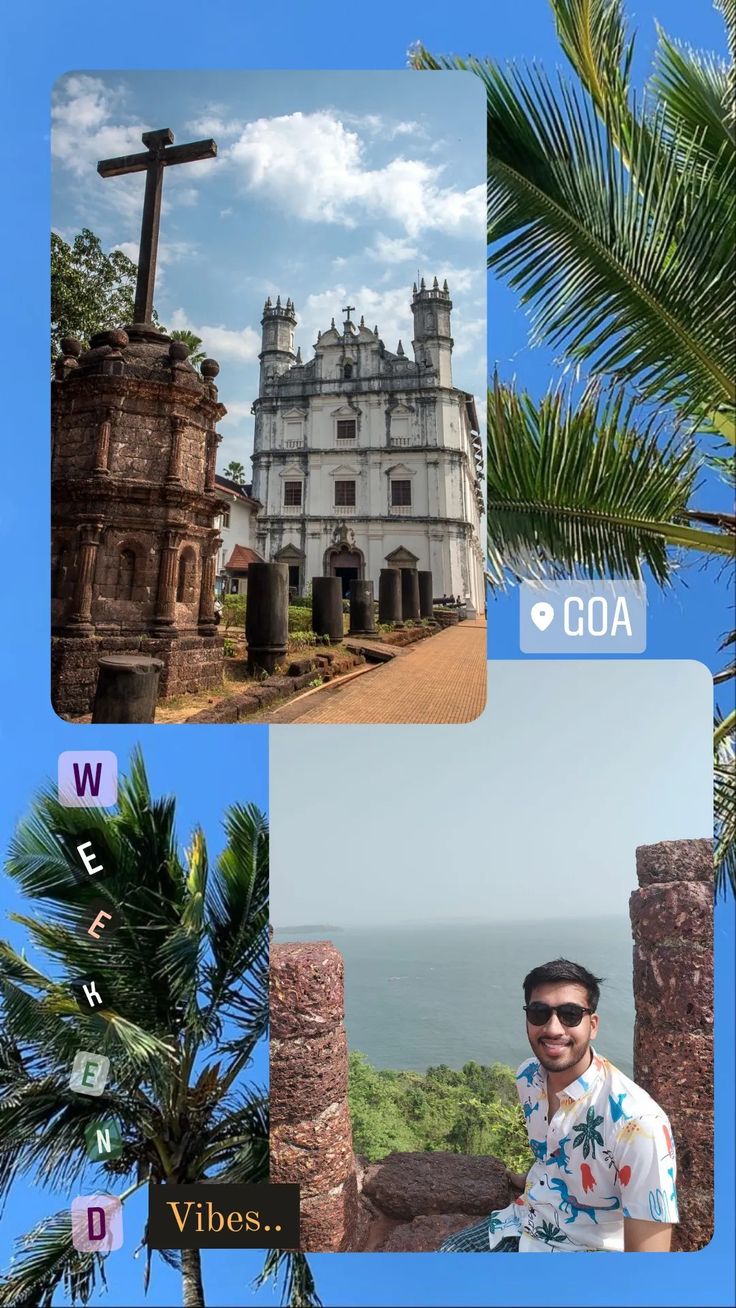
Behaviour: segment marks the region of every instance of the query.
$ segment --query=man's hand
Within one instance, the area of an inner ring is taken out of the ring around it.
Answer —
[[[655,1222],[640,1219],[624,1218],[624,1252],[669,1252],[671,1244],[672,1224]]]

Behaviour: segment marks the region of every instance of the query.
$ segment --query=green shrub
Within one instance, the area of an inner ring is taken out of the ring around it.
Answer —
[[[499,1157],[512,1171],[526,1171],[532,1162],[522,1110],[519,1106],[513,1070],[497,1063],[485,1067],[470,1061],[460,1071],[444,1065],[429,1068],[424,1075],[415,1072],[374,1069],[360,1052],[350,1053],[349,1099],[355,1150],[373,1162],[393,1151],[443,1151]]]
[[[310,607],[300,606],[293,603],[289,605],[288,618],[288,627],[289,633],[307,632],[311,630],[312,617]]]
[[[227,631],[233,624],[244,628],[246,607],[246,597],[240,594],[236,595],[224,595],[222,602],[222,626]]]

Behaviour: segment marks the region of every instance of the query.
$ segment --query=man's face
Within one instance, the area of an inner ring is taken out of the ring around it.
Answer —
[[[584,1014],[579,1025],[575,1027],[565,1027],[554,1012],[544,1026],[532,1026],[527,1020],[527,1034],[532,1049],[542,1066],[549,1072],[558,1072],[572,1069],[587,1058],[590,1043],[595,1037],[598,1027],[598,1014]],[[539,1002],[554,1006],[571,1003],[586,1008],[590,1006],[586,989],[582,985],[566,983],[551,983],[534,987],[528,1003]]]

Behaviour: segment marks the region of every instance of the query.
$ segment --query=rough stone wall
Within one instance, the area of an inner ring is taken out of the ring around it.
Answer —
[[[512,1200],[505,1165],[495,1158],[441,1153],[397,1153],[372,1164],[354,1157],[348,1100],[348,1053],[344,1022],[344,964],[340,953],[330,942],[272,944],[270,958],[270,1116],[271,1181],[297,1183],[301,1186],[301,1248],[307,1251],[429,1251],[437,1249],[445,1238]]]
[[[630,911],[634,941],[634,994],[636,1009],[634,1044],[634,1078],[666,1112],[672,1124],[677,1157],[680,1222],[676,1229],[672,1248],[687,1251],[699,1249],[709,1242],[713,1232],[713,853],[710,840],[664,842],[638,848],[636,857],[639,888],[631,894]]]
[[[271,944],[270,963],[270,1008],[271,1030],[270,1053],[270,1181],[297,1183],[301,1186],[301,1248],[307,1251],[338,1251],[356,1247],[358,1225],[358,1189],[347,1095],[348,1069],[347,1046],[344,1024],[344,968],[342,956],[329,941],[304,944]]]

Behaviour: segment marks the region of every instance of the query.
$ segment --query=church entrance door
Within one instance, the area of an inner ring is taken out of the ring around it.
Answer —
[[[358,549],[344,548],[340,549],[334,549],[327,555],[325,572],[329,575],[341,577],[343,598],[349,598],[350,584],[352,580],[361,578],[363,574],[363,556]]]
[[[339,566],[334,568],[334,575],[340,577],[342,582],[342,594],[344,599],[349,598],[351,581],[355,579],[359,579],[359,569],[356,567],[341,567]]]

